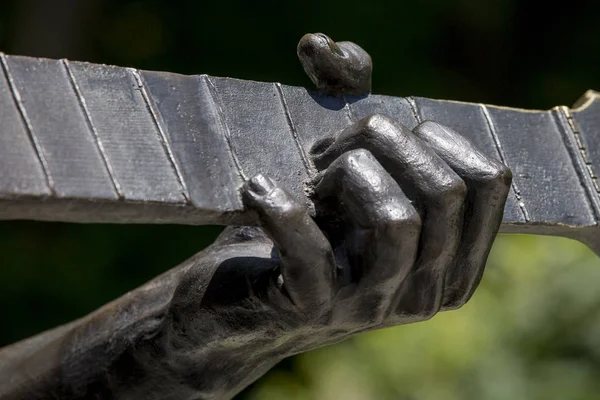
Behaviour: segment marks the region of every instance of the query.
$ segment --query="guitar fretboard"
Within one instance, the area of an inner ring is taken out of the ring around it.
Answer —
[[[188,76],[85,63],[1,55],[2,72],[0,76],[0,219],[32,219],[82,222],[215,224],[248,223],[238,192],[243,180],[259,172],[271,176],[302,202],[307,202],[304,184],[315,172],[307,152],[316,139],[340,130],[359,119],[373,113],[384,114],[411,128],[428,119],[450,126],[474,142],[483,152],[509,165],[515,176],[504,215],[504,231],[527,231],[595,227],[600,215],[600,192],[596,173],[600,167],[600,104],[592,94],[589,103],[575,111],[561,106],[548,111],[533,111],[411,97],[406,98],[372,95],[360,98],[336,98],[285,85],[206,76]]]

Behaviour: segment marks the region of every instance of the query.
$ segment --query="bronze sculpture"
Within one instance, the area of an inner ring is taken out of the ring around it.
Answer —
[[[44,398],[50,394],[67,398],[97,397],[228,398],[283,357],[340,340],[359,331],[427,319],[440,309],[458,307],[466,301],[479,281],[487,254],[502,219],[503,204],[510,191],[510,169],[480,151],[451,129],[434,122],[422,122],[411,130],[378,113],[361,118],[338,133],[313,142],[308,155],[318,171],[307,188],[316,206],[314,220],[295,196],[287,194],[276,182],[260,174],[249,179],[242,191],[244,204],[263,228],[229,228],[213,246],[177,268],[81,320],[2,350],[6,398]],[[335,68],[308,65],[305,57],[305,68],[320,87],[351,95],[364,94],[366,74],[342,74]],[[337,52],[343,57],[347,54],[327,38],[319,35],[306,38],[313,41],[309,62]],[[348,76],[349,81],[335,81],[339,76]],[[581,194],[590,188],[582,185]]]

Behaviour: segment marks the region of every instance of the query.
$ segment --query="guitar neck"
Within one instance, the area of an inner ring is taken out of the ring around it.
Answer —
[[[85,63],[0,55],[2,70],[0,77],[0,219],[26,219],[74,222],[209,224],[252,223],[242,207],[239,190],[243,180],[259,172],[269,175],[290,191],[297,200],[307,203],[304,184],[316,172],[306,153],[316,139],[340,130],[368,114],[382,113],[411,128],[424,120],[434,120],[457,130],[489,155],[511,167],[514,177],[502,224],[503,232],[557,234],[591,242],[600,216],[600,190],[596,173],[600,168],[600,97],[590,91],[579,108],[557,107],[548,111],[533,111],[412,97],[404,98],[374,95],[358,98],[336,98],[285,85],[206,76],[188,76]]]

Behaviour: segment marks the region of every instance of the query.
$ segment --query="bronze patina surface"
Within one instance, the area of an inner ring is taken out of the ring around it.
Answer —
[[[370,95],[371,59],[360,47],[347,42],[337,44],[322,34],[304,36],[298,50],[305,69],[321,91],[317,92],[276,84],[151,72],[81,63],[2,56],[3,79],[0,83],[0,189],[2,218],[91,222],[213,223],[253,225],[228,227],[212,246],[178,266],[85,317],[0,350],[0,399],[229,399],[285,357],[339,341],[360,332],[429,319],[439,311],[457,308],[467,302],[479,283],[490,248],[503,221],[504,231],[558,234],[582,239],[597,249],[598,194],[595,168],[600,152],[598,96],[591,91],[580,108],[533,111],[414,98],[398,98]]]

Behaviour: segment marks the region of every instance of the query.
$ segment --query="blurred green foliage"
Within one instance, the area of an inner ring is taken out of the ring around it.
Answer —
[[[557,7],[546,1],[488,0],[371,1],[347,0],[316,1],[78,0],[5,0],[0,3],[0,52],[82,60],[143,68],[310,85],[295,57],[295,43],[305,32],[325,32],[337,40],[353,40],[365,48],[374,57],[374,92],[395,95],[414,95],[542,109],[572,102],[589,88],[600,89],[600,3],[575,0]],[[352,399],[595,399],[600,397],[600,267],[600,261],[580,244],[563,239],[506,236],[498,239],[481,286],[469,304],[460,310],[440,314],[428,322],[363,334],[352,340],[286,360],[239,396],[245,399]],[[81,316],[187,258],[210,243],[222,228],[171,226],[113,226],[26,222],[1,222],[0,227],[0,347]]]

